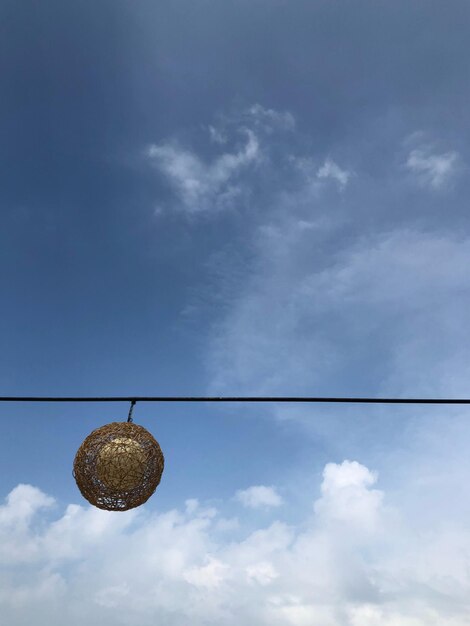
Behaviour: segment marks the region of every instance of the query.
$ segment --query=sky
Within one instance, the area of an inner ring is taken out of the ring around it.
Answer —
[[[0,5],[0,287],[1,395],[299,395],[470,397],[470,311],[469,56],[470,5],[464,0],[433,1],[245,0],[50,0],[45,3],[5,0]],[[133,418],[156,436],[166,457],[161,486],[144,506],[124,513],[100,512],[81,497],[72,475],[73,458],[83,439],[97,426],[127,419],[127,404],[5,404],[0,407],[0,612],[7,626],[88,626],[187,626],[469,626],[470,615],[470,411],[464,407],[436,406],[137,404]]]

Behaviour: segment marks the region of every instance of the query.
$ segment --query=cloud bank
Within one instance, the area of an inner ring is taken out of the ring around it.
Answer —
[[[0,536],[2,548],[0,605],[5,621],[12,626],[29,623],[64,624],[64,620],[77,626],[98,620],[103,626],[114,624],[224,624],[337,626],[428,625],[463,626],[470,618],[470,575],[463,556],[470,554],[470,534],[464,526],[421,534],[406,522],[406,512],[387,505],[387,495],[378,488],[378,475],[356,461],[330,463],[325,466],[317,500],[311,495],[310,514],[293,525],[274,517],[260,526],[246,518],[253,528],[240,531],[223,516],[223,510],[201,505],[197,500],[189,500],[184,509],[151,514],[143,510],[115,514],[71,504],[60,514],[53,499],[30,485],[18,485],[0,508]],[[275,490],[257,486],[240,493],[261,502],[269,492],[271,500]],[[312,495],[317,491],[312,481]]]

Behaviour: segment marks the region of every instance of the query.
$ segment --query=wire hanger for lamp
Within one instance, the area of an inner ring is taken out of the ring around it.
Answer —
[[[128,423],[132,423],[133,421],[132,414],[134,407],[136,403],[136,400],[132,400],[130,406],[127,421]]]

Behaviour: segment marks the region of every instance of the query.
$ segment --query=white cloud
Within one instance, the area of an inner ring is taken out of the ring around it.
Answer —
[[[345,461],[340,465],[331,463],[326,466],[323,473],[322,496],[315,505],[315,509],[318,514],[332,520],[343,522],[361,528],[372,529],[377,526],[384,493],[370,488],[377,480],[377,476],[362,465],[356,462]]]
[[[214,328],[208,351],[208,366],[212,382],[211,393],[223,393],[235,388],[245,393],[277,394],[288,389],[296,393],[304,393],[316,388],[327,393],[347,371],[349,386],[352,376],[356,384],[368,387],[370,393],[435,395],[441,392],[451,395],[465,395],[470,374],[470,348],[466,339],[466,312],[470,307],[470,297],[466,269],[470,264],[470,239],[401,230],[362,239],[333,253],[326,262],[319,262],[316,251],[329,233],[319,222],[308,229],[300,227],[298,217],[273,218],[271,224],[260,226],[254,237],[254,261],[238,290],[232,286],[231,300],[225,316]],[[370,365],[365,370],[360,364],[366,362]]]
[[[37,559],[40,552],[40,546],[31,539],[31,526],[35,517],[40,511],[50,508],[54,503],[54,499],[46,495],[36,488],[29,485],[20,484],[7,495],[6,503],[0,507],[0,562],[4,563],[33,561]]]
[[[248,579],[263,586],[268,585],[274,581],[275,579],[279,577],[279,572],[273,567],[272,563],[266,562],[260,562],[249,566],[246,568],[246,572]]]
[[[255,509],[258,508],[279,507],[283,502],[281,496],[279,495],[274,487],[261,486],[253,486],[245,490],[238,490],[234,497],[246,507]]]
[[[213,210],[220,210],[232,207],[235,201],[243,192],[243,185],[236,179],[243,169],[256,163],[260,157],[260,150],[258,138],[251,130],[245,129],[246,142],[236,151],[224,153],[216,158],[210,163],[206,163],[196,154],[179,146],[175,143],[152,144],[147,150],[147,156],[155,167],[165,176],[178,198],[182,209],[189,213],[196,213]]]
[[[224,132],[218,128],[211,125],[210,124],[208,128],[211,141],[217,144],[223,144],[227,143],[228,139]]]
[[[353,174],[349,171],[341,169],[334,161],[330,159],[326,159],[323,165],[318,169],[317,173],[317,177],[321,179],[331,179],[337,182],[340,190],[343,190]]]
[[[303,176],[308,188],[311,190],[321,191],[321,181],[331,181],[336,184],[339,190],[343,191],[350,180],[354,176],[353,172],[342,168],[334,161],[330,158],[326,158],[319,168],[317,159],[306,156],[300,156],[293,154],[289,154],[288,159],[295,169],[300,172]]]
[[[433,154],[429,148],[420,148],[411,151],[406,162],[407,167],[417,178],[421,185],[436,189],[440,189],[446,186],[451,180],[457,171],[459,162],[459,156],[457,152],[451,151],[440,154]]]
[[[70,504],[62,516],[51,522],[47,508],[33,504],[52,500],[34,487],[27,487],[34,510],[23,538],[28,544],[37,546],[36,558],[25,562],[19,553],[10,561],[0,562],[0,609],[5,623],[14,626],[30,622],[58,626],[67,621],[78,626],[98,622],[102,625],[152,626],[156,620],[171,626],[221,624],[233,626],[246,622],[254,626],[326,626],[400,626],[404,624],[416,626],[465,626],[470,618],[470,534],[464,521],[449,528],[436,527],[431,534],[416,528],[416,519],[407,520],[407,509],[391,515],[384,492],[374,489],[378,475],[356,461],[345,461],[340,464],[328,463],[324,469],[319,498],[309,503],[312,514],[291,526],[273,519],[267,526],[226,537],[217,531],[219,512],[188,500],[184,512],[173,510],[152,515],[143,508],[131,515],[105,512]],[[16,541],[15,529],[4,516],[0,524],[3,542]],[[317,490],[312,476],[312,493]],[[441,516],[450,512],[440,509]]]
[[[208,125],[207,129],[212,147],[211,151],[219,149],[219,154],[211,157],[184,147],[176,140],[150,145],[145,149],[145,156],[148,161],[166,180],[177,199],[176,208],[193,215],[220,211],[244,206],[250,196],[254,186],[252,173],[271,159],[273,148],[286,131],[295,131],[295,117],[289,112],[281,112],[255,104],[233,116],[219,116],[216,124]],[[165,212],[160,201],[155,210],[156,216]],[[341,177],[346,174],[337,168]]]
[[[0,526],[11,525],[17,529],[27,527],[34,515],[41,509],[51,507],[54,503],[54,499],[44,494],[39,490],[29,485],[19,484],[8,496],[5,505],[0,506]]]
[[[275,130],[283,130],[290,131],[295,129],[296,124],[294,116],[289,112],[282,112],[267,108],[264,107],[259,104],[255,104],[248,109],[246,113],[257,126],[260,126],[269,133]]]
[[[184,579],[188,582],[196,587],[211,588],[219,587],[225,579],[227,573],[230,569],[230,567],[222,562],[208,555],[206,564],[188,569],[184,574]]]
[[[216,213],[224,210],[248,206],[248,200],[256,207],[259,199],[256,193],[272,199],[272,191],[282,180],[282,188],[287,190],[293,203],[304,203],[319,195],[324,187],[323,181],[332,181],[342,192],[354,173],[341,167],[330,158],[326,158],[321,166],[317,157],[298,153],[300,149],[304,153],[303,138],[296,131],[295,117],[289,112],[281,112],[255,104],[236,115],[229,117],[219,116],[217,123],[207,127],[211,145],[208,153],[220,152],[214,156],[203,155],[203,150],[197,151],[183,147],[178,141],[172,140],[148,146],[145,151],[146,160],[160,173],[170,186],[177,200],[176,208],[193,215],[204,213]],[[160,200],[154,214],[159,215],[164,211]],[[266,188],[259,185],[269,180]],[[259,174],[257,179],[252,175],[255,171]],[[297,186],[297,192],[293,191],[292,185]],[[280,199],[276,197],[274,204]]]

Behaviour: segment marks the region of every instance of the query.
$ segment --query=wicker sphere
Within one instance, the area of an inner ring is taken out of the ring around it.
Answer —
[[[144,477],[146,460],[145,454],[140,444],[132,439],[127,437],[119,437],[102,446],[98,454],[96,468],[97,474],[99,478],[108,488],[118,490],[120,489],[129,490],[136,488]]]
[[[146,502],[153,493],[160,482],[164,466],[164,458],[158,443],[146,429],[136,424],[127,422],[115,422],[96,429],[84,440],[75,457],[73,472],[79,490],[90,503],[99,508],[112,511],[125,511],[136,507]]]

